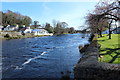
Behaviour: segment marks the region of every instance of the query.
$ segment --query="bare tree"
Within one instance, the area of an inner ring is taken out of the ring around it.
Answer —
[[[118,21],[120,21],[120,19],[118,11],[120,8],[120,1],[113,1],[109,0],[112,2],[104,1],[105,2],[102,1],[97,4],[94,11],[92,12],[94,13],[89,13],[87,17],[87,20],[86,20],[91,28],[91,29],[93,33],[97,33],[97,31],[100,32],[100,36],[101,35],[101,31],[104,29],[105,29],[106,24],[109,24],[107,25],[109,32],[109,39],[111,39],[111,24],[113,20]],[[102,23],[103,21],[104,23],[105,24]]]

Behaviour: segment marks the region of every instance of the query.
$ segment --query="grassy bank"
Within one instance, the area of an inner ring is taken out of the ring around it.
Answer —
[[[16,39],[29,38],[35,37],[39,37],[48,36],[46,35],[23,35],[25,36],[21,35],[17,35],[19,36],[6,37],[4,37],[0,38],[0,39],[5,40]]]
[[[120,41],[119,43],[120,38],[120,34],[112,34],[112,39],[108,39],[108,38],[107,34],[103,34],[103,37],[99,38],[98,37],[98,42],[101,46],[100,51],[100,56],[101,56],[98,60],[102,62],[112,63],[119,64],[120,64]]]

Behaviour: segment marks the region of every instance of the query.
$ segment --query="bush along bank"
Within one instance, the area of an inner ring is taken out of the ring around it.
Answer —
[[[99,52],[100,45],[97,43],[96,36],[95,36],[91,39],[91,43],[86,45],[83,47],[79,47],[80,49],[80,51],[83,55],[80,59],[78,63],[76,65],[74,69],[74,76],[76,80],[120,80],[120,75],[119,77],[120,73],[120,64],[113,64],[101,62],[98,62]]]

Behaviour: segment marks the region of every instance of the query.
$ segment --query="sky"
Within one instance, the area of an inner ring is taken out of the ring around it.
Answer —
[[[33,21],[37,20],[42,25],[46,23],[47,22],[51,24],[52,26],[52,21],[55,20],[68,23],[69,27],[74,27],[76,29],[80,29],[79,26],[81,26],[85,25],[85,17],[87,14],[88,13],[92,11],[95,7],[94,6],[98,3],[95,1],[92,2],[88,1],[89,2],[85,1],[81,1],[79,2],[2,2],[2,11],[4,11],[4,12],[8,10],[10,10],[14,12],[18,12],[22,14],[23,15],[30,16]]]

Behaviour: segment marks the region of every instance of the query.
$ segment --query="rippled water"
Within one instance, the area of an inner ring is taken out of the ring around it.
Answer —
[[[65,34],[67,35],[55,36],[51,36],[39,37],[22,39],[10,40],[4,40],[2,43],[2,58],[3,64],[2,69],[3,73],[2,77],[5,78],[61,78],[64,74],[68,74],[71,78],[75,77],[73,75],[73,70],[74,66],[78,61],[81,55],[79,52],[78,46],[81,45],[88,43],[88,37],[82,38],[81,39],[82,34]]]

